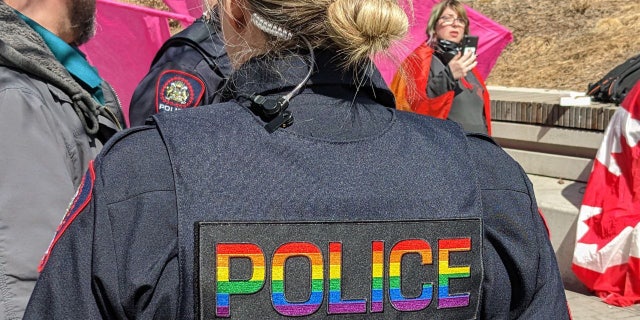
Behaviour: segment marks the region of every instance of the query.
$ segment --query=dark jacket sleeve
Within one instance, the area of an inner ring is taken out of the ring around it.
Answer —
[[[107,146],[105,151],[95,162],[94,171],[90,169],[84,183],[92,183],[88,194],[83,193],[81,186],[76,203],[87,203],[82,207],[72,206],[49,251],[50,255],[39,278],[26,311],[25,319],[73,319],[174,318],[177,312],[179,285],[178,281],[177,234],[173,181],[167,154],[156,131],[141,127],[132,135],[129,130],[125,134],[114,137],[115,143]]]
[[[480,187],[482,191],[484,234],[484,261],[483,302],[480,319],[570,319],[563,285],[554,251],[551,245],[545,225],[538,211],[532,185],[521,167],[487,136],[469,136],[471,152],[478,174]]]
[[[158,94],[160,76],[163,71],[176,68],[181,69],[180,67],[175,65],[174,63],[169,62],[165,64],[153,66],[147,74],[135,88],[129,107],[129,122],[131,127],[135,126],[144,125],[147,118],[158,112],[156,99]]]
[[[172,106],[180,109],[189,108],[216,102],[218,98],[218,92],[223,84],[226,77],[231,71],[231,64],[229,60],[220,34],[215,26],[198,19],[190,26],[166,41],[156,54],[153,65],[148,73],[137,86],[132,97],[129,109],[130,126],[143,125],[148,117],[163,110],[173,110]],[[176,104],[164,91],[175,79],[189,84],[189,98]],[[164,98],[169,100],[161,103]]]

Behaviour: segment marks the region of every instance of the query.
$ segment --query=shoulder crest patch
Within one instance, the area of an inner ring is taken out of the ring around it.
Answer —
[[[156,86],[156,112],[174,111],[179,109],[183,109],[198,106],[204,93],[205,86],[203,81],[195,75],[179,70],[166,70],[161,73]]]
[[[95,179],[94,162],[91,161],[88,168],[78,189],[66,212],[64,217],[58,227],[55,235],[39,264],[38,268],[38,272],[42,271],[50,255],[50,253],[57,242],[64,232],[69,226],[80,212],[87,206],[91,199]]]

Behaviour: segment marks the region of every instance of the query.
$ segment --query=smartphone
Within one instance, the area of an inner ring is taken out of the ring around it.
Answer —
[[[463,40],[463,54],[468,54],[466,53],[470,51],[476,54],[478,42],[479,37],[477,36],[470,35],[466,35]]]

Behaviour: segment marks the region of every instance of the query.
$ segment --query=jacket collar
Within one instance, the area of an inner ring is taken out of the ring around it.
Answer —
[[[264,96],[278,94],[285,94],[294,89],[305,77],[309,69],[308,62],[309,54],[292,54],[279,59],[264,59],[264,57],[255,57],[244,64],[231,75],[223,91],[223,101],[237,98],[240,93],[247,95],[259,94]],[[335,58],[337,54],[330,50],[318,50],[315,56],[316,64],[313,74],[301,92],[320,92],[330,95],[331,89],[337,86],[351,89],[350,91],[367,95],[373,100],[389,108],[394,108],[395,104],[394,98],[377,68],[373,64],[358,75],[352,67],[345,70],[340,68],[340,62]],[[345,97],[345,99],[352,99],[355,97]]]

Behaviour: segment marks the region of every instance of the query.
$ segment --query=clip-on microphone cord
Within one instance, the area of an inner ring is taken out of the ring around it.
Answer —
[[[305,85],[312,75],[314,67],[315,57],[313,49],[310,43],[304,36],[300,35],[300,36],[307,46],[310,52],[309,71],[303,80],[291,91],[287,94],[278,98],[269,98],[255,93],[250,95],[244,94],[239,94],[239,96],[249,99],[252,103],[251,111],[268,123],[263,127],[270,133],[274,133],[278,128],[285,128],[293,124],[293,117],[290,111],[286,110],[289,106],[289,102]]]

